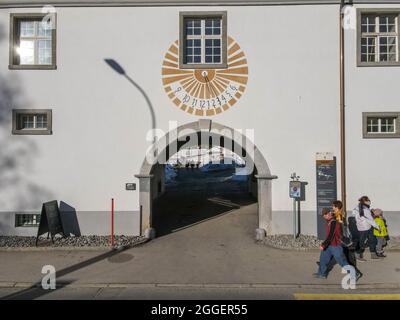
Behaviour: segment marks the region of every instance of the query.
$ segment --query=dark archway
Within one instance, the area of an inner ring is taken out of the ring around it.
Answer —
[[[216,146],[220,146],[232,151],[245,159],[248,174],[253,174],[255,178],[254,181],[258,202],[258,229],[264,229],[268,235],[271,233],[272,212],[271,201],[271,180],[278,177],[271,175],[270,170],[266,161],[262,154],[249,138],[240,132],[228,127],[209,120],[199,120],[199,121],[186,124],[168,133],[162,138],[154,144],[147,154],[141,168],[140,174],[136,175],[139,180],[139,196],[141,216],[141,231],[151,237],[153,226],[153,203],[163,192],[163,174],[164,166],[170,157],[183,148],[198,146],[206,148]]]

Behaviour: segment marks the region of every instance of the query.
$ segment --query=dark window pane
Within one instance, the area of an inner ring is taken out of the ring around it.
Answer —
[[[201,61],[201,57],[199,56],[194,56],[194,63],[200,63]]]
[[[212,63],[212,56],[206,56],[205,58],[205,62],[208,63]]]
[[[214,56],[214,62],[216,63],[220,63],[221,61],[221,59],[219,55],[218,56]]]
[[[219,28],[214,28],[214,35],[220,35],[221,33],[221,29]]]
[[[201,28],[195,28],[194,31],[194,35],[201,35]]]

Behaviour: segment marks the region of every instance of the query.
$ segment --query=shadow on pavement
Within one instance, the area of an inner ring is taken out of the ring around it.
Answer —
[[[65,268],[59,271],[56,271],[56,275],[57,279],[101,261],[106,259],[110,259],[115,256],[132,247],[133,246],[127,246],[122,248],[114,249],[102,254],[87,260]],[[54,292],[56,290],[44,290],[41,285],[41,282],[38,282],[30,287],[19,292],[1,298],[1,300],[31,300],[39,298],[47,294]],[[65,281],[61,280],[57,280],[57,287],[68,285],[74,282],[73,280]],[[143,244],[148,241],[143,239],[143,241],[134,245],[137,246]]]

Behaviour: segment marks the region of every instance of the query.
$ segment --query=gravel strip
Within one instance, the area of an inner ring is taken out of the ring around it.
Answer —
[[[110,236],[100,236],[90,235],[92,236],[66,237],[55,237],[54,244],[50,240],[45,237],[39,237],[38,248],[49,247],[94,247],[101,248],[110,247]],[[36,237],[12,236],[0,236],[0,248],[28,248],[35,247]],[[126,236],[122,235],[120,236],[115,236],[115,247],[120,247],[131,246],[143,242],[146,238],[138,236]]]
[[[258,242],[262,244],[280,249],[293,250],[304,251],[309,250],[318,249],[322,241],[315,236],[301,235],[294,241],[293,235],[272,235],[270,236],[266,236],[264,240]],[[400,250],[400,237],[391,237],[391,239],[388,243],[386,250]]]

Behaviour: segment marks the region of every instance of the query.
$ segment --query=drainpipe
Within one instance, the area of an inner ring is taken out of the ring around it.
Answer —
[[[339,17],[340,19],[339,23],[340,33],[340,97],[340,154],[341,176],[341,197],[343,204],[343,209],[345,216],[347,211],[346,190],[346,149],[345,142],[346,144],[345,133],[345,68],[344,45],[344,30],[343,26],[344,18],[344,12],[345,0],[341,0]]]

